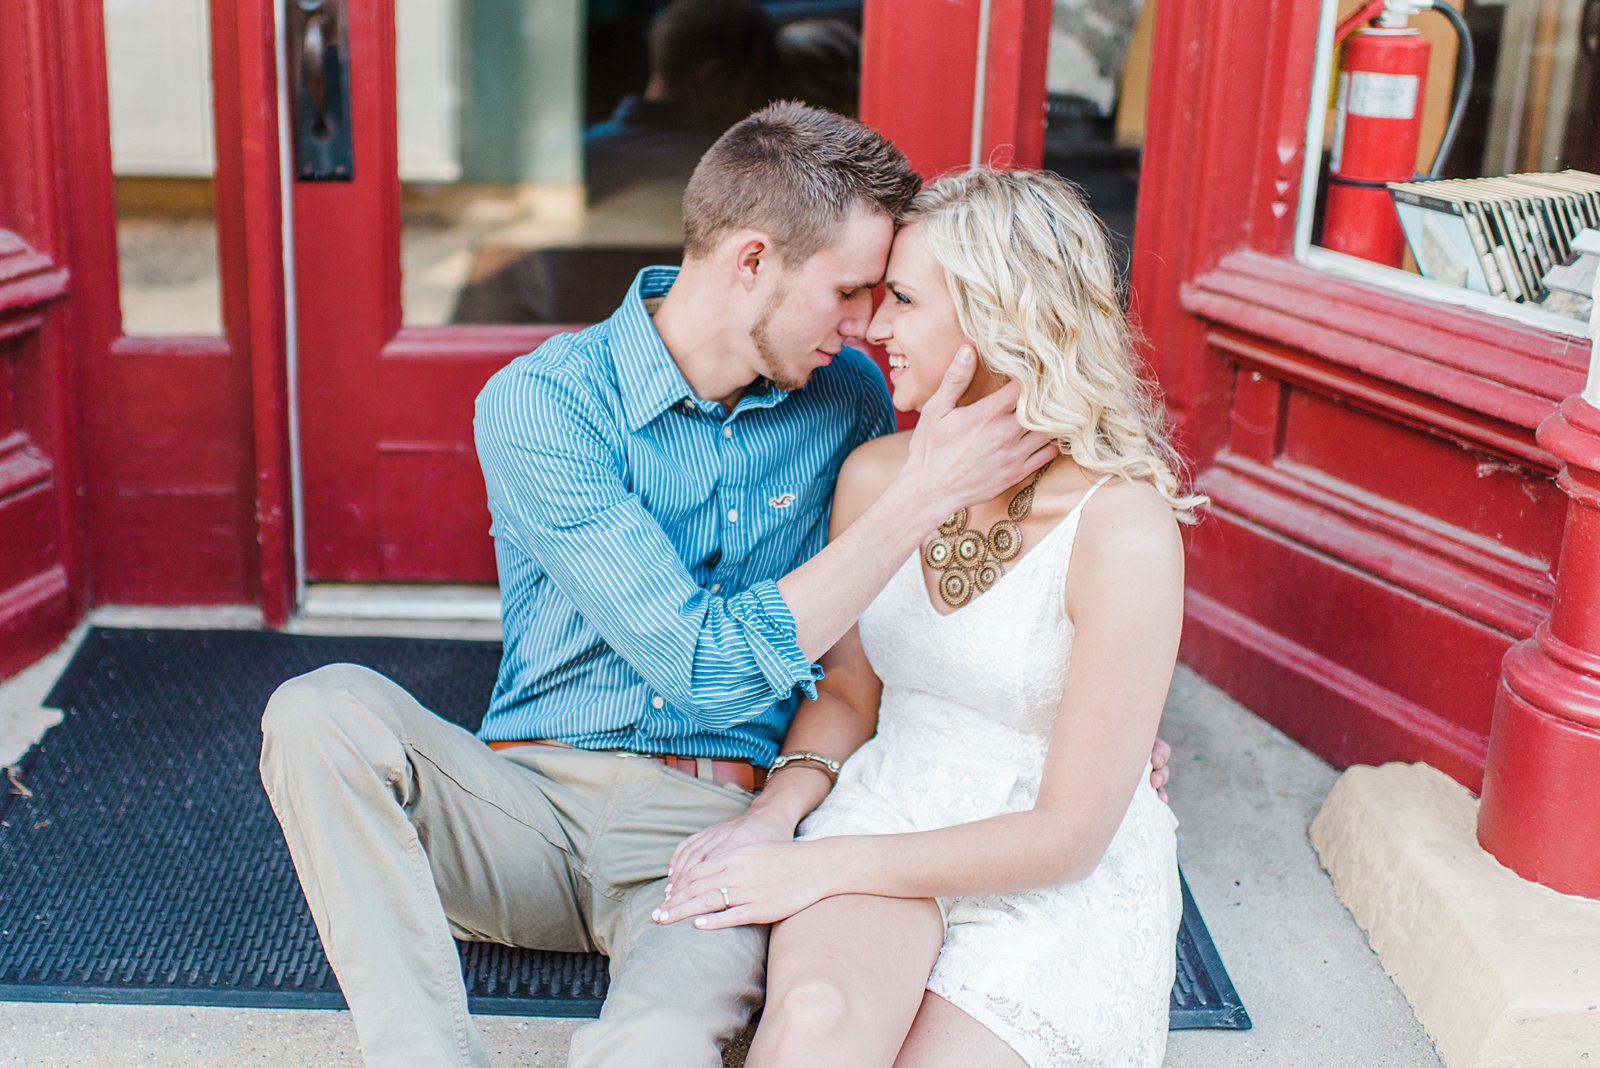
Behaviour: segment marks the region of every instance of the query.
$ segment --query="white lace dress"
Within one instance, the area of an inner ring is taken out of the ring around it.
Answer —
[[[877,735],[846,762],[835,790],[801,828],[801,838],[930,830],[1033,807],[1043,761],[1064,688],[1074,630],[1063,609],[1064,582],[1080,513],[1103,479],[990,590],[947,616],[932,606],[916,555],[906,561],[859,623],[866,654],[884,685]],[[1030,1066],[1159,1066],[1164,1057],[1181,904],[1176,861],[1175,818],[1144,778],[1102,861],[1086,879],[1067,885],[1025,892],[940,899],[946,925],[944,945],[926,987],[978,1020],[1013,1047]]]

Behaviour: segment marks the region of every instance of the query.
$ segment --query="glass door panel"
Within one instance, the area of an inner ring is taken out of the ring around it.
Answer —
[[[410,328],[482,323],[582,324],[608,315],[639,269],[649,264],[678,262],[682,251],[681,195],[696,162],[724,128],[771,99],[798,98],[854,114],[860,63],[859,4],[758,3],[753,0],[679,0],[675,3],[580,3],[575,0],[401,0],[396,6],[398,146],[402,228],[403,323]]]

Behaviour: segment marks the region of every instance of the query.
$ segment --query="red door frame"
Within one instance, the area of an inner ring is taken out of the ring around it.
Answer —
[[[84,480],[76,431],[78,408],[69,313],[82,286],[67,268],[65,223],[68,200],[59,178],[66,155],[58,76],[46,58],[67,52],[57,6],[47,0],[23,0],[0,6],[0,39],[7,42],[7,61],[0,65],[0,678],[14,672],[55,647],[81,615],[87,596],[87,546],[77,500]]]
[[[290,609],[288,455],[282,378],[283,306],[272,5],[264,0],[212,0],[210,8],[216,156],[215,192],[223,330],[220,337],[125,337],[121,325],[102,4],[95,0],[57,4],[65,46],[42,54],[59,58],[64,196],[74,209],[65,220],[68,255],[78,293],[94,297],[73,301],[73,330],[84,476],[79,513],[88,534],[89,603],[182,604],[259,603],[268,624],[282,623]]]
[[[984,102],[977,160],[998,166],[1038,167],[1043,159],[1045,124],[1045,76],[1053,5],[1047,0],[959,0],[939,4],[936,18],[926,3],[915,0],[867,0],[864,15],[864,47],[861,110],[863,120],[893,139],[926,178],[966,167],[972,159],[972,121],[980,46],[984,48]]]
[[[251,406],[250,428],[256,529],[259,601],[265,626],[280,627],[293,612],[297,584],[293,523],[293,485],[285,306],[282,164],[277,129],[278,70],[274,5],[268,0],[212,0],[215,84],[225,84],[230,107],[219,111],[218,144],[229,144],[229,151],[219,154],[219,186],[225,173],[234,179],[227,201],[219,197],[219,215],[228,218],[236,241],[224,264],[226,275],[237,280],[239,293],[231,297],[232,322],[248,347]]]
[[[1480,782],[1500,657],[1547,613],[1565,500],[1548,481],[1556,462],[1534,441],[1534,428],[1582,382],[1582,343],[1486,314],[1399,296],[1306,267],[1292,258],[1320,0],[1160,0],[1133,267],[1136,307],[1185,449],[1214,501],[1212,516],[1192,534],[1184,661],[1335,764],[1426,759],[1475,789]]]

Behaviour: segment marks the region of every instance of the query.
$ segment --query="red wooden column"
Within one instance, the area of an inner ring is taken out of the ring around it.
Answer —
[[[979,162],[997,166],[1039,167],[1042,161],[1045,127],[1045,80],[1052,9],[1049,0],[949,0],[933,6],[923,0],[868,0],[863,15],[864,52],[861,118],[894,141],[926,179],[966,167],[972,156],[974,118],[981,125],[977,133]],[[973,107],[981,89],[981,106]]]
[[[268,627],[281,627],[294,611],[296,585],[288,408],[289,404],[283,214],[278,135],[278,75],[274,3],[270,0],[211,0],[213,94],[217,128],[216,195],[225,319],[231,347],[247,356],[251,416],[249,435],[252,463],[257,575],[262,621]]]
[[[1045,133],[1046,75],[1052,8],[1050,0],[947,0],[932,6],[924,0],[866,0],[863,16],[863,54],[860,118],[896,143],[925,180],[966,169],[973,160],[975,139],[977,161],[991,166],[1036,168],[1042,165]],[[885,354],[877,346],[863,345],[884,373],[888,372]],[[901,430],[915,426],[916,413],[901,413],[896,420]]]
[[[1570,499],[1558,565],[1556,593],[1550,617],[1532,637],[1512,647],[1504,659],[1490,738],[1478,828],[1479,844],[1519,875],[1565,893],[1600,898],[1600,809],[1592,789],[1600,770],[1600,412],[1578,395],[1568,399],[1538,428],[1538,443],[1565,463],[1557,482]]]

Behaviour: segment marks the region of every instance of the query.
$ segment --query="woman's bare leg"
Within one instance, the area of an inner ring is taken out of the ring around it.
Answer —
[[[927,980],[943,941],[943,924],[936,904],[930,899],[900,899],[847,894],[826,899],[774,926],[770,942],[766,1007],[746,1061],[747,1068],[856,1068],[889,1068],[919,1008]]]
[[[969,1068],[974,1065],[982,1065],[986,1068],[1027,1068],[1026,1062],[1014,1049],[970,1015],[933,993],[927,992],[893,1068]]]

